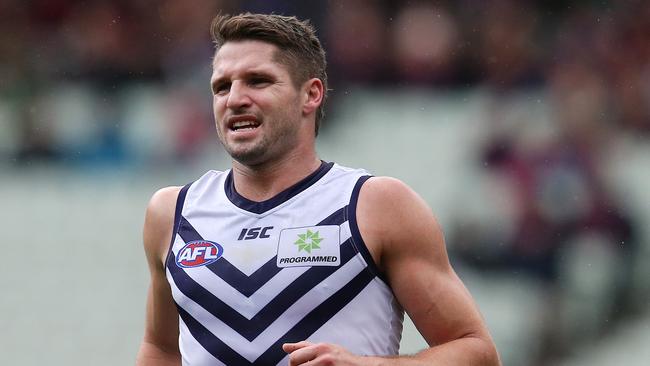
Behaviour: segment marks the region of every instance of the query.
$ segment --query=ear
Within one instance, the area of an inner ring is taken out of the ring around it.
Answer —
[[[312,78],[306,82],[303,86],[303,104],[302,109],[303,111],[303,115],[308,115],[315,112],[322,103],[324,95],[324,89],[323,84],[321,80],[317,78]]]

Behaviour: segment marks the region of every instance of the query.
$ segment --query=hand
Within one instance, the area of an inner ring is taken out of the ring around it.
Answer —
[[[297,343],[289,343],[283,344],[283,350],[289,354],[289,366],[295,366],[308,364],[310,366],[352,366],[361,364],[362,357],[353,355],[342,347],[336,345],[325,343],[313,343],[306,341],[302,341]]]

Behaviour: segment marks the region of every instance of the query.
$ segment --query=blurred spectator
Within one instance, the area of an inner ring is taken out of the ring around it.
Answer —
[[[161,37],[160,45],[161,53],[159,62],[164,72],[166,80],[176,83],[182,83],[189,82],[193,83],[195,88],[208,89],[209,77],[211,73],[210,62],[212,58],[213,48],[209,34],[210,23],[214,15],[219,11],[227,12],[230,8],[226,5],[226,1],[202,0],[193,2],[191,7],[183,0],[165,0],[160,3],[158,13],[160,17]]]
[[[538,28],[540,24],[540,15],[535,4],[511,0],[498,0],[488,2],[474,3],[478,9],[478,13],[471,17],[472,21],[464,23],[473,28],[472,37],[476,41],[470,55],[478,69],[479,79],[493,87],[501,90],[515,87],[537,86],[541,80],[540,62],[542,61]]]
[[[523,150],[512,141],[497,139],[487,147],[484,158],[490,174],[499,175],[499,181],[512,189],[515,216],[513,225],[516,229],[507,236],[497,236],[497,242],[490,242],[491,235],[485,235],[480,231],[461,230],[455,240],[461,255],[465,260],[482,268],[516,269],[520,272],[526,272],[552,282],[557,281],[558,249],[584,232],[598,231],[609,238],[613,247],[624,250],[629,249],[632,242],[632,224],[627,215],[612,199],[594,169],[593,155],[576,141],[569,138],[552,142],[545,146],[539,146],[533,151]],[[498,256],[476,256],[477,251],[489,251],[498,247]]]
[[[390,50],[387,45],[388,31],[386,27],[386,16],[381,2],[376,0],[362,0],[353,2],[340,0],[330,1],[327,14],[326,33],[329,68],[333,79],[332,84],[336,85],[339,81],[343,84],[348,83],[368,83],[385,81],[388,75],[387,68]]]
[[[427,3],[407,3],[396,16],[392,24],[392,35],[393,47],[391,52],[393,56],[398,78],[408,84],[425,85],[435,85],[446,84],[458,77],[457,66],[459,35],[458,27],[456,21],[446,9]]]

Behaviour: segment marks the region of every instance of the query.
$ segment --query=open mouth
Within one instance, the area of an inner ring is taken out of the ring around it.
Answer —
[[[255,121],[239,121],[234,123],[233,123],[230,128],[232,131],[251,130],[257,128],[259,125],[259,123]]]
[[[238,116],[234,116],[228,119],[228,126],[231,131],[244,131],[253,130],[260,126],[261,123],[259,121],[254,115],[242,115]]]

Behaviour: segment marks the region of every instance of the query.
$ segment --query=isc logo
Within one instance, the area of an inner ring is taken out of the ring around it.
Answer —
[[[263,239],[271,237],[268,233],[269,230],[273,229],[273,226],[269,226],[267,227],[261,227],[247,228],[243,228],[237,240],[250,240],[259,238]]]
[[[201,240],[199,241],[193,241],[186,244],[179,252],[176,262],[179,267],[188,268],[206,265],[213,263],[223,255],[223,248],[220,244],[209,241]]]

